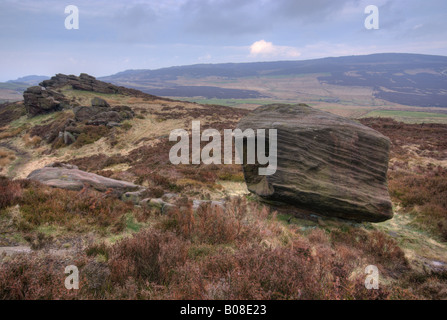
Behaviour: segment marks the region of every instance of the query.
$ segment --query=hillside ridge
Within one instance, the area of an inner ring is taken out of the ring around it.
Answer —
[[[447,57],[416,54],[387,53],[361,56],[333,57],[308,60],[238,63],[204,64],[171,67],[153,70],[129,70],[99,79],[139,89],[146,92],[164,96],[181,97],[197,97],[225,99],[251,99],[256,98],[279,99],[294,99],[305,103],[325,101],[344,104],[374,105],[383,103],[425,107],[447,107]],[[361,93],[358,88],[369,89],[369,93]],[[281,82],[281,80],[288,80],[287,84]],[[352,88],[348,94],[343,92]],[[300,82],[305,79],[307,83]]]

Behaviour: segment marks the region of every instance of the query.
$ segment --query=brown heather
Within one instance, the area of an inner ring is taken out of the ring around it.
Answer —
[[[250,197],[226,199],[226,209],[204,205],[195,213],[188,198],[177,200],[178,210],[171,210],[165,215],[121,202],[111,194],[101,194],[87,188],[79,192],[52,189],[38,184],[1,178],[0,183],[0,227],[28,239],[38,240],[41,250],[34,253],[0,258],[0,299],[446,299],[447,275],[445,271],[420,271],[413,267],[406,257],[399,241],[372,225],[321,224],[292,219],[293,211],[278,213]],[[421,157],[428,155],[432,159],[444,159],[446,126],[406,125],[386,119],[366,119],[362,121],[389,136],[393,142],[392,159],[389,172],[389,187],[394,202],[403,208],[402,214],[413,215],[421,229],[443,236],[446,229],[446,170],[441,165],[426,163],[416,167],[409,162],[415,157],[407,148],[408,144],[420,146],[414,152]],[[214,189],[218,180],[241,181],[241,169],[237,166],[169,166],[167,155],[171,144],[161,138],[161,143],[136,149],[127,155],[101,155],[76,159],[73,163],[82,169],[97,172],[117,163],[129,165],[128,173],[141,183],[148,185],[153,195],[158,196],[169,190],[195,196]],[[52,234],[39,236],[50,228],[62,228],[64,236],[85,240],[85,244],[73,248],[67,258],[53,257],[44,250],[57,246]],[[74,292],[65,290],[63,268],[70,264],[78,265],[81,276],[81,290]],[[379,290],[367,290],[364,285],[366,265],[378,266],[382,279]],[[119,174],[109,171],[110,176]],[[18,205],[19,213],[13,210]]]

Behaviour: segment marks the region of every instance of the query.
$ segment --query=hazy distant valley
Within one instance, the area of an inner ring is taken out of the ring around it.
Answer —
[[[155,95],[185,99],[202,103],[219,104],[252,109],[256,107],[273,101],[289,103],[303,102],[315,107],[350,117],[381,116],[399,117],[410,122],[416,118],[430,118],[429,121],[446,122],[447,106],[447,57],[405,54],[377,54],[375,55],[319,59],[303,61],[290,61],[255,63],[202,65],[175,67],[156,70],[131,70],[101,78],[101,80],[138,89]],[[399,114],[394,111],[418,111],[433,112],[442,115],[403,113]]]

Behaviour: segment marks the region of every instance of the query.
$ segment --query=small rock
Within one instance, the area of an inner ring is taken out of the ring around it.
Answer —
[[[106,125],[110,122],[115,122],[117,123],[122,121],[122,120],[118,112],[114,111],[109,111],[105,112],[101,112],[97,114],[92,116],[91,118],[87,123],[87,124],[92,125]]]
[[[97,97],[96,97],[92,99],[91,102],[92,107],[101,107],[110,108],[110,106],[104,99]]]
[[[139,205],[145,207],[149,207],[149,203],[151,199],[152,198],[146,198],[142,200],[139,203]]]
[[[151,199],[149,202],[149,206],[156,208],[158,208],[162,209],[162,208],[166,203],[160,198],[154,198],[156,199]]]
[[[80,122],[87,121],[93,119],[93,117],[100,113],[106,112],[107,108],[106,107],[94,106],[91,107],[85,106],[74,107],[73,112],[74,112],[76,121]]]
[[[158,209],[160,213],[165,213],[169,212],[175,208],[171,207],[172,205],[165,202],[160,198],[152,198],[154,199],[146,198],[148,199],[144,199],[139,203],[142,207]],[[167,205],[166,209],[163,208]]]
[[[167,215],[168,215],[176,211],[178,208],[177,206],[172,204],[166,203],[165,203],[162,208],[162,214]]]
[[[135,204],[139,204],[140,202],[140,198],[138,193],[136,192],[127,192],[121,197],[122,201],[129,201]]]
[[[114,122],[109,122],[105,125],[110,128],[117,127],[121,127],[122,125],[120,123]]]
[[[221,209],[225,209],[225,203],[224,201],[220,201],[202,200],[193,200],[193,210],[196,211],[203,205],[210,204],[212,208],[215,207],[220,207]]]
[[[130,201],[136,205],[141,204],[142,201],[141,198],[146,190],[146,189],[143,188],[143,189],[133,192],[128,192],[124,193],[122,197],[122,201]]]
[[[65,126],[65,131],[66,131],[74,135],[75,134],[79,135],[80,134],[82,133],[82,129],[74,125],[70,125],[66,127]]]
[[[135,114],[133,110],[130,107],[126,106],[117,106],[112,108],[112,111],[115,111],[119,113],[121,118],[124,120],[126,119],[127,120],[134,118]]]
[[[167,201],[175,199],[179,197],[179,195],[175,193],[167,193],[163,195],[162,198],[165,201]]]
[[[63,137],[65,145],[69,145],[73,144],[76,140],[76,137],[74,135],[67,131],[65,131],[63,135]]]
[[[318,222],[319,226],[323,227],[327,227],[328,225],[323,219],[319,218],[318,217]]]
[[[394,238],[397,238],[398,236],[397,232],[391,231],[387,233],[389,234],[388,235]]]

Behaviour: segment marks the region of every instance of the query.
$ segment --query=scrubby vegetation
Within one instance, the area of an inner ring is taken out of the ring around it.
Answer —
[[[419,124],[411,125],[397,122],[390,119],[363,119],[364,123],[383,133],[391,139],[393,144],[389,174],[389,188],[393,202],[403,207],[405,213],[415,217],[414,224],[418,226],[423,230],[427,230],[447,242],[447,169],[441,162],[447,158],[447,125],[435,124]]]
[[[16,158],[13,152],[2,148],[0,148],[0,167],[5,167],[12,161],[16,159]]]
[[[7,103],[9,102],[5,103],[0,103],[0,127],[2,127],[7,124],[8,124],[13,121],[18,119],[26,114],[26,111],[23,102]]]
[[[391,193],[395,201],[401,203],[407,213],[416,216],[415,224],[419,225],[421,229],[428,230],[442,238],[445,241],[447,241],[447,170],[441,167],[428,166],[424,168],[421,167],[417,172],[409,175],[402,172],[393,173],[389,182]]]
[[[91,126],[85,125],[81,130],[82,133],[79,136],[73,146],[76,148],[79,148],[85,145],[94,143],[96,141],[100,139],[108,133],[108,128],[104,126]]]
[[[308,222],[310,227],[303,228],[297,219],[287,223],[277,217],[278,213],[255,201],[238,197],[227,199],[227,209],[209,205],[201,206],[195,213],[187,197],[177,200],[178,209],[169,211],[167,215],[160,215],[159,211],[136,208],[109,195],[102,195],[87,189],[77,192],[53,189],[25,181],[12,181],[3,177],[1,181],[1,221],[10,221],[9,228],[32,243],[35,249],[45,250],[40,254],[34,253],[4,257],[0,271],[0,299],[108,299],[113,298],[136,299],[405,299],[437,297],[439,293],[429,289],[435,284],[442,287],[446,280],[442,274],[427,276],[413,273],[402,249],[390,236],[372,227],[348,224],[323,226]],[[64,286],[64,268],[71,264],[78,265],[82,279],[80,291],[67,291]],[[384,279],[379,290],[366,290],[364,284],[364,267],[371,264],[377,265]],[[64,252],[57,240],[62,234],[76,244],[60,257],[51,254],[44,248],[56,248]],[[86,242],[78,247],[75,239],[84,238]],[[13,210],[17,204],[20,208],[19,212]]]
[[[408,265],[403,253],[392,239],[380,232],[360,229],[349,229],[331,232],[317,228],[303,233],[296,225],[286,226],[276,218],[276,213],[255,202],[237,198],[229,200],[228,211],[219,207],[203,206],[194,214],[190,201],[179,199],[179,208],[162,217],[155,213],[133,212],[145,227],[115,243],[105,240],[95,241],[66,260],[58,260],[48,254],[40,255],[32,254],[5,259],[0,270],[0,299],[107,298],[198,299],[348,299],[413,298],[412,290],[397,290],[390,286],[384,286],[378,291],[365,290],[363,282],[363,263],[369,260],[377,264],[385,274],[395,276],[407,271]],[[2,220],[9,214],[6,208],[17,204],[21,206],[21,215],[13,218],[17,231],[31,235],[43,226],[54,225],[63,226],[67,232],[103,231],[105,227],[115,234],[123,232],[115,225],[133,209],[112,199],[98,199],[87,191],[73,192],[48,189],[33,183],[3,179],[1,186],[10,191],[2,199]],[[77,265],[83,275],[80,291],[70,292],[63,288],[63,270],[69,261]],[[38,204],[31,208],[30,203]]]

